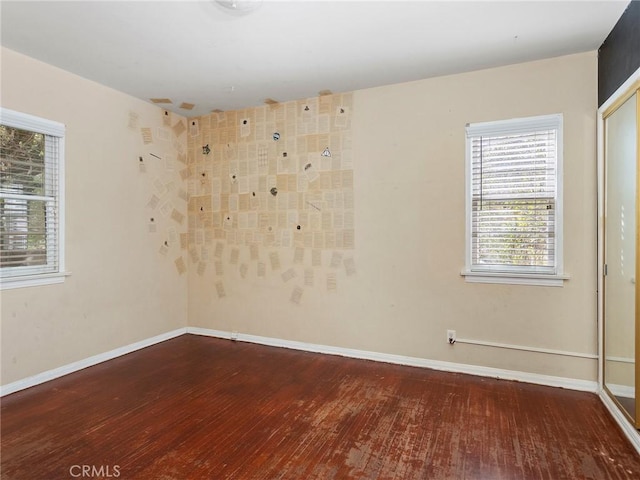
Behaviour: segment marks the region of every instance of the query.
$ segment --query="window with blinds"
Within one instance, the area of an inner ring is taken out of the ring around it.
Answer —
[[[2,109],[0,119],[0,277],[3,282],[59,273],[63,272],[62,223],[62,171],[64,136],[64,125],[6,109]]]
[[[467,271],[518,274],[558,275],[561,269],[561,229],[562,115],[544,116],[467,125]]]

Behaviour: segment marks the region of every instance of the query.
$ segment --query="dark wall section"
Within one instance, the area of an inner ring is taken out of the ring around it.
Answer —
[[[599,49],[598,54],[598,105],[601,106],[640,66],[640,0],[632,0],[629,5]]]

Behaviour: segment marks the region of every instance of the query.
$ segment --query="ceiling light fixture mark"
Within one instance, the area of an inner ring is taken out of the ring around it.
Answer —
[[[242,15],[247,14],[259,8],[262,4],[262,0],[215,0],[215,3],[222,7],[228,13],[238,15]]]

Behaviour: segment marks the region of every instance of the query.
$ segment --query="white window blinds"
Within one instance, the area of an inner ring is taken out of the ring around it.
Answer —
[[[59,124],[3,109],[0,131],[0,275],[3,279],[55,273],[60,272],[62,260],[61,232],[61,165],[64,127]]]
[[[560,115],[548,116],[469,125],[467,129],[468,185],[468,269],[472,271],[515,272],[528,273],[557,274],[561,252],[559,242],[561,235],[561,212],[560,191],[562,120]]]

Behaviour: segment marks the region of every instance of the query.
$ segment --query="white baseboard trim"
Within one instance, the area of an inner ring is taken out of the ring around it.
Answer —
[[[610,361],[620,363],[635,364],[635,358],[625,357],[610,356],[606,356],[604,361]]]
[[[600,398],[611,415],[640,455],[640,434],[628,420],[609,396],[602,389],[599,393]]]
[[[0,387],[0,397],[37,385],[132,352],[187,333],[258,344],[269,346],[376,361],[387,363],[428,368],[455,373],[462,373],[495,378],[597,393],[599,388],[597,382],[508,370],[405,356],[295,341],[195,327],[185,327],[162,334],[100,354],[1,386]]]
[[[193,334],[247,342],[270,346],[286,348],[316,353],[321,353],[402,365],[422,367],[455,373],[462,373],[495,378],[563,388],[594,393],[598,393],[598,381],[591,381],[545,375],[464,364],[397,355],[300,342],[260,336],[195,327],[187,327],[187,333]]]
[[[181,328],[137,342],[75,362],[16,381],[0,387],[0,397],[37,385],[106,361],[181,335],[187,333],[187,328]]]
[[[607,387],[613,395],[617,397],[630,398],[635,398],[635,387],[631,386],[614,384],[607,383]]]

